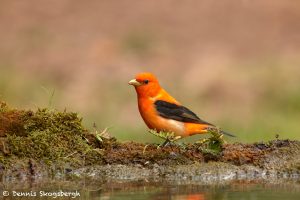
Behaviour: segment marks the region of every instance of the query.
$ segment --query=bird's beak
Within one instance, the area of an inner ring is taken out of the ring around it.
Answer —
[[[135,79],[133,79],[128,82],[129,85],[138,86],[143,85]]]

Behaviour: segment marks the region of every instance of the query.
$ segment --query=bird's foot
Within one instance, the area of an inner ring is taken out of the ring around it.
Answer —
[[[182,138],[181,136],[175,136],[175,133],[173,132],[166,132],[162,131],[158,132],[156,130],[152,129],[150,129],[149,132],[154,135],[165,140],[163,143],[158,146],[158,148],[167,146],[168,145],[171,143],[173,143],[178,140]]]

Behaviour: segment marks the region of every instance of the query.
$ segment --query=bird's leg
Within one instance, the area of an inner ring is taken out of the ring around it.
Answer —
[[[155,130],[152,129],[148,131],[150,132],[150,133],[165,140],[164,143],[163,143],[157,147],[162,147],[166,146],[171,143],[175,142],[176,140],[181,139],[181,136],[174,136],[176,135],[172,132],[164,132],[162,131],[158,132]]]
[[[168,139],[166,139],[163,143],[158,146],[160,149],[160,147],[164,147],[170,144],[172,142]]]

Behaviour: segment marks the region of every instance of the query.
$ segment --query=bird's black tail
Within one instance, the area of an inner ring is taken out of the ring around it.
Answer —
[[[221,130],[220,132],[225,135],[232,137],[236,137],[236,136],[232,134]]]

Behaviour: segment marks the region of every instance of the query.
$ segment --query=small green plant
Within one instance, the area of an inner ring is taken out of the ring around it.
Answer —
[[[218,128],[209,128],[208,131],[208,133],[212,134],[212,137],[203,139],[204,140],[197,141],[196,143],[200,145],[199,150],[200,150],[204,153],[208,153],[210,154],[217,155],[222,151],[222,147],[226,142],[223,138],[223,134],[222,134],[220,129]]]
[[[95,122],[93,125],[93,127],[94,131],[90,133],[93,134],[97,141],[101,143],[103,142],[103,139],[110,139],[111,137],[111,136],[108,131],[109,127],[107,127],[100,132],[99,132],[97,127]]]
[[[48,108],[52,108],[53,104],[53,101],[55,93],[55,89],[54,89],[51,91],[45,87],[43,86],[40,87],[45,91],[48,96],[49,94],[48,107]]]

